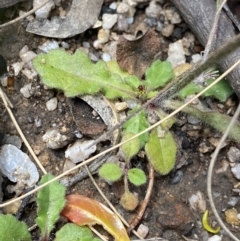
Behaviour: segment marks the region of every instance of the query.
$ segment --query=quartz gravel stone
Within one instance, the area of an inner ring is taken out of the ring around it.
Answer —
[[[30,159],[27,154],[23,152],[15,146],[10,144],[6,144],[1,147],[0,156],[0,168],[2,173],[6,176],[7,176],[10,181],[15,182],[21,182],[23,187],[26,185],[28,187],[35,185],[39,178],[39,174],[35,165]]]
[[[57,107],[58,102],[56,97],[53,98],[46,102],[46,106],[49,112],[50,111],[54,111]]]

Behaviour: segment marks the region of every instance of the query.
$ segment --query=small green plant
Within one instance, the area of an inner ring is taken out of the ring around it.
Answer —
[[[50,87],[63,90],[67,97],[73,97],[81,95],[90,94],[95,95],[99,93],[103,94],[109,99],[114,99],[118,98],[135,100],[136,104],[136,109],[131,110],[128,114],[133,113],[144,103],[151,98],[156,96],[159,89],[163,87],[171,81],[175,76],[170,63],[163,61],[156,60],[146,71],[144,80],[139,80],[135,75],[131,75],[120,68],[116,61],[107,62],[99,61],[96,64],[92,63],[87,54],[79,50],[72,55],[60,49],[51,51],[47,54],[40,54],[34,60],[34,67],[40,75],[44,84]],[[144,148],[146,153],[147,158],[155,170],[161,174],[166,175],[174,168],[177,150],[177,146],[170,129],[174,121],[163,123],[163,124],[149,133],[145,133],[123,145],[120,150],[125,160],[125,170],[123,171],[115,164],[104,164],[99,171],[100,176],[105,180],[113,182],[118,180],[124,175],[125,191],[122,198],[121,203],[131,202],[131,198],[137,203],[136,199],[133,194],[129,191],[128,185],[128,181],[138,186],[146,183],[146,176],[140,169],[136,168],[131,169],[130,164],[131,158],[137,154],[139,150]],[[147,116],[149,112],[153,112],[158,115],[160,119],[164,117],[164,112],[153,105],[146,110],[143,110],[124,123],[121,136],[122,141],[128,140],[145,129],[150,126]],[[225,84],[220,84],[214,88],[206,95],[211,95],[223,101],[233,92]],[[203,88],[191,84],[177,94],[183,99],[186,95],[199,92]],[[167,108],[171,107],[170,103]]]
[[[65,195],[65,187],[56,181],[50,184],[39,191],[37,197],[37,203],[38,207],[36,223],[37,223],[41,231],[41,236],[40,241],[48,241],[49,239],[50,233],[53,229],[55,224],[59,218],[62,210],[66,202]],[[31,236],[25,223],[17,220],[14,216],[10,215],[6,215],[0,214],[0,240],[17,241],[31,241]],[[56,237],[54,241],[66,241],[64,240],[73,241],[81,240],[88,241],[100,241],[100,239],[94,237],[88,227],[80,227],[74,224],[66,224],[56,233]],[[41,179],[40,184],[43,184],[53,178],[53,175],[47,174]]]

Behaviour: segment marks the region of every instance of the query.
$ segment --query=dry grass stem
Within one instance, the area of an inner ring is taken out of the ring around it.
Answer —
[[[213,154],[212,159],[211,159],[208,171],[207,180],[207,191],[209,199],[210,204],[213,212],[217,220],[220,225],[232,239],[236,241],[240,241],[225,225],[222,220],[218,213],[213,200],[212,191],[212,175],[214,166],[218,155],[220,150],[222,147],[230,131],[238,117],[240,113],[240,103],[233,117],[232,118],[230,123],[227,129],[226,130]]]
[[[8,112],[11,119],[19,134],[27,148],[34,159],[38,166],[44,174],[47,174],[46,170],[44,168],[35,154],[28,142],[24,135],[15,118],[10,108],[9,107],[8,102],[6,100],[5,95],[1,88],[0,89],[0,95],[2,99],[6,109]]]
[[[223,0],[221,4],[219,5],[221,6],[217,6],[217,9],[213,24],[212,29],[211,29],[207,43],[205,47],[203,59],[204,62],[208,57],[209,53],[211,49],[212,43],[213,45],[214,36],[216,33],[218,24],[221,11],[223,7],[227,0]]]
[[[34,8],[21,16],[15,19],[4,24],[0,25],[0,29],[6,27],[15,23],[23,19],[32,14],[36,11],[42,7],[51,0],[47,0],[45,1],[40,5],[38,7]]]

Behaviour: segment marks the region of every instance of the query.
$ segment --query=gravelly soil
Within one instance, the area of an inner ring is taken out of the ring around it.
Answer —
[[[179,118],[182,124],[174,124],[173,131],[179,146],[179,151],[177,159],[178,168],[165,177],[155,174],[155,182],[151,200],[141,222],[149,227],[149,233],[148,237],[161,237],[172,241],[183,240],[182,235],[194,238],[198,235],[199,239],[195,240],[206,240],[208,233],[201,227],[201,213],[191,210],[188,203],[188,197],[200,190],[207,197],[206,188],[207,170],[209,163],[211,154],[214,148],[207,140],[214,135],[219,135],[210,128],[203,125],[192,125],[187,123],[186,116],[181,114]],[[27,99],[19,92],[20,88],[24,85],[31,82],[22,75],[19,75],[16,80],[16,84],[14,93],[8,97],[14,105],[13,112],[24,134],[37,155],[39,159],[47,171],[55,175],[60,174],[63,170],[65,159],[64,153],[65,149],[53,150],[48,149],[42,142],[42,136],[48,129],[54,125],[64,128],[65,132],[72,141],[76,139],[72,133],[76,127],[65,98],[59,104],[57,109],[51,112],[46,110],[46,101],[59,94],[56,90],[45,89],[43,85],[38,78],[32,82],[35,92],[34,95]],[[232,190],[233,186],[237,183],[229,169],[218,174],[214,173],[213,180],[213,194],[215,198],[215,202],[220,215],[224,219],[224,212],[229,206],[228,202],[231,196],[238,196]],[[18,59],[16,53],[19,49],[19,45],[28,44],[30,50],[36,51],[38,43],[44,42],[44,38],[27,34],[23,30],[18,35],[17,44],[12,44],[8,45],[8,41],[2,42],[0,50],[3,55],[7,52],[8,63],[12,63]],[[122,209],[118,203],[119,190],[122,184],[110,186],[100,179],[95,175],[96,181],[112,203],[127,220],[130,222],[137,212],[127,212]],[[68,188],[68,193],[79,193],[101,201],[102,199],[91,183],[88,178]],[[0,130],[8,135],[18,134],[3,106],[1,105],[2,110]],[[34,219],[36,215],[36,207],[34,203],[30,203],[25,209],[22,219],[30,226],[34,224]],[[223,148],[220,155],[215,170],[221,168],[222,163],[230,146],[235,144],[229,142],[227,146]],[[133,165],[140,167],[147,171],[147,164],[144,158],[136,157],[133,161]],[[140,188],[132,187],[130,188],[139,195],[139,200],[143,200],[147,184]],[[209,152],[202,154],[199,150],[200,143],[205,143],[211,147]],[[90,34],[92,39],[96,38],[96,31],[89,31],[81,36],[85,41]],[[66,42],[78,44],[79,37],[68,39]],[[210,224],[217,226],[212,213],[210,211]],[[33,239],[38,241],[38,229],[33,232]],[[41,119],[42,123],[40,127],[36,127],[36,120]],[[231,230],[236,234],[240,231],[232,226]],[[57,223],[56,230],[64,220],[60,219],[60,224]],[[231,240],[225,235],[223,240]],[[22,150],[27,152],[26,147],[24,145]],[[210,209],[209,204],[207,200],[207,208]],[[234,207],[238,209],[239,203]]]

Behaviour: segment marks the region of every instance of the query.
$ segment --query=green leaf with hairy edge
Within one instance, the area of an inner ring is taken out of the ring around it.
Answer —
[[[145,174],[141,169],[137,168],[133,168],[128,170],[128,178],[131,183],[132,183],[136,186],[141,186],[139,185],[145,184],[147,179]]]
[[[151,91],[147,93],[147,99],[150,99],[157,96],[158,92],[159,91]]]
[[[152,165],[155,170],[161,174],[164,175],[168,174],[174,167],[176,159],[177,150],[177,146],[175,141],[170,131],[166,132],[164,137],[159,138],[157,133],[162,131],[162,128],[159,126],[150,133],[149,138],[145,146],[146,155],[147,155],[149,161]]]
[[[233,94],[234,93],[233,90],[225,78],[224,80],[222,80],[212,87],[207,91],[206,91],[204,95],[205,97],[212,96],[219,100],[223,102],[227,100],[227,98]],[[210,79],[206,81],[208,86],[209,85],[215,81],[211,79]]]
[[[122,174],[123,174],[121,169],[117,164],[113,163],[104,163],[99,170],[99,173],[100,177],[107,181],[113,181],[111,182],[117,181],[121,178]]]
[[[178,92],[178,96],[182,99],[183,99],[192,94],[194,94],[199,93],[202,89],[203,91],[203,87],[194,83],[195,82],[191,82]]]
[[[207,124],[211,126],[217,130],[223,133],[224,133],[228,126],[230,122],[232,117],[221,114],[219,112],[210,110],[210,109],[205,108],[200,110],[193,106],[186,106],[182,111],[189,114],[193,115]],[[229,133],[230,138],[234,140],[239,143],[240,141],[240,124],[239,122],[235,122]],[[165,107],[173,109],[176,109],[183,105],[183,103],[178,101],[167,101],[163,103]]]
[[[208,90],[208,91],[205,92],[203,96],[206,97],[210,96],[215,98],[222,102],[226,101],[227,98],[233,94],[233,91],[231,87],[226,80],[222,80],[219,82]],[[192,94],[196,94],[203,90],[205,87],[198,85],[193,82],[192,82],[189,84],[181,90],[179,91],[178,96],[183,99]],[[206,81],[208,87],[214,80],[210,79]]]
[[[54,241],[101,241],[101,239],[94,237],[91,231],[88,227],[81,227],[75,224],[71,223],[64,225],[56,234],[56,239],[55,237]]]
[[[107,61],[106,63],[107,67],[110,72],[118,75],[123,79],[126,77],[130,77],[131,76],[127,71],[122,69],[117,62],[117,61],[110,60],[112,61]]]
[[[126,122],[124,123],[123,128],[123,133],[124,135],[128,133],[138,134],[139,133],[149,127],[149,124],[146,118],[146,116],[145,111],[141,111],[141,112],[130,119]],[[148,136],[148,133],[145,133],[138,137],[138,138],[140,142],[140,148],[142,148],[145,144],[147,140]]]
[[[124,80],[127,84],[131,86],[136,93],[140,92],[138,91],[138,87],[141,85],[144,85],[145,83],[145,82],[138,79],[137,76],[133,75],[127,77],[125,77]]]
[[[139,138],[134,138],[134,139],[121,146],[121,149],[125,156],[127,161],[129,162],[132,157],[137,154],[140,149],[140,142]],[[122,138],[121,142],[125,141],[133,137],[136,134],[130,133],[124,133],[122,137]]]
[[[144,81],[139,80],[137,76],[130,74],[126,71],[121,68],[117,62],[118,61],[109,61],[105,63],[107,64],[108,70],[115,74],[119,75],[124,81],[126,83],[133,89],[136,94],[138,93],[138,88],[140,85],[144,85]]]
[[[145,76],[146,79],[145,84],[148,90],[149,91],[157,89],[157,88],[165,86],[174,76],[172,67],[170,63],[171,62],[165,62],[167,61],[162,62],[156,59],[146,71]]]
[[[41,233],[43,238],[47,238],[44,240],[48,240],[49,235],[51,231],[54,227],[55,222],[59,219],[61,210],[62,210],[65,204],[65,187],[57,181],[54,181],[45,187],[41,189],[38,193],[37,198],[38,211],[37,212],[38,216],[36,220],[36,222],[40,228],[41,229]],[[40,185],[45,183],[50,180],[54,178],[52,175],[48,174],[43,176],[40,182]]]
[[[98,61],[96,64],[92,63],[87,54],[81,51],[77,51],[72,55],[60,49],[50,51],[48,54],[41,54],[36,57],[33,62],[34,67],[40,75],[43,82],[46,86],[63,90],[66,96],[71,97],[87,94],[94,94],[101,92],[105,94],[106,98],[112,99],[121,97],[122,98],[135,98],[136,96],[131,87],[123,81],[119,75],[111,73],[104,61]]]
[[[31,236],[28,230],[28,229],[27,225],[23,222],[19,221],[13,216],[9,214],[6,215],[0,214],[0,240],[5,241],[29,241],[31,240]]]

